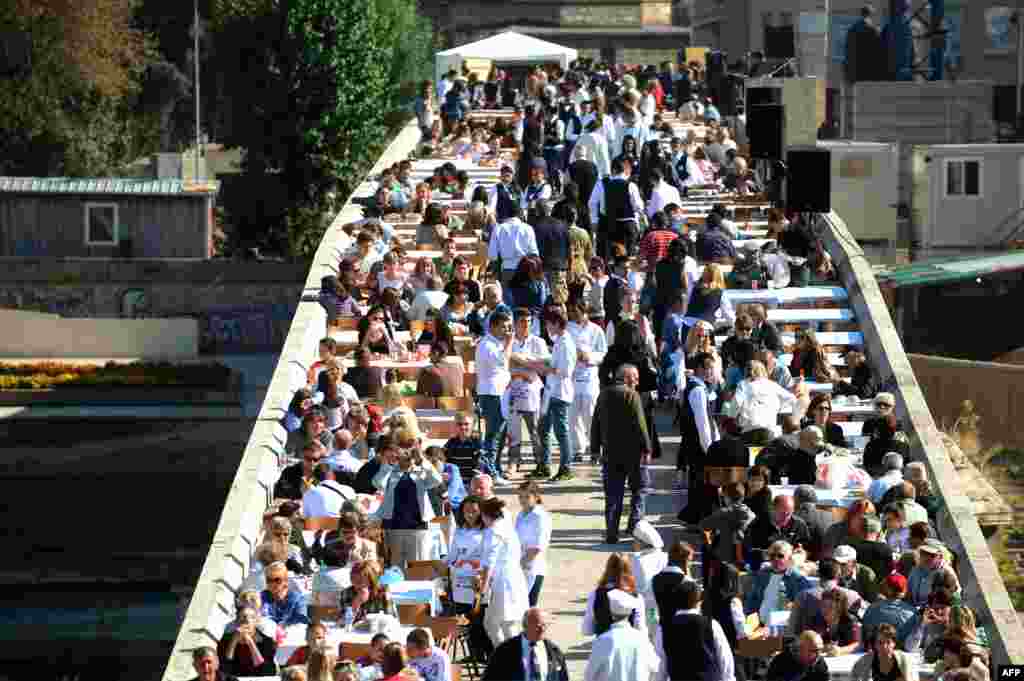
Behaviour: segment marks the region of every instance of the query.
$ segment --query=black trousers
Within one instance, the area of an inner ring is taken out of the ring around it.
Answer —
[[[625,488],[628,482],[631,494],[631,508],[626,533],[631,534],[636,523],[645,516],[645,497],[641,492],[643,484],[639,460],[632,464],[604,463],[606,531],[606,539],[617,541],[624,504]]]

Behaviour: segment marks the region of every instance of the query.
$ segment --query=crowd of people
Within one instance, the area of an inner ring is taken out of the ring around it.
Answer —
[[[251,569],[261,587],[239,594],[237,614],[218,647],[195,650],[195,670],[203,680],[282,673],[284,679],[452,679],[452,661],[428,628],[416,628],[401,642],[378,633],[366,658],[349,660],[327,642],[328,624],[347,626],[398,611],[384,584],[386,569],[440,560],[448,574],[443,609],[465,619],[468,665],[481,666],[484,680],[567,681],[566,656],[546,635],[551,615],[540,609],[553,528],[543,495],[575,477],[582,462],[601,467],[607,545],[631,540],[632,552],[614,551],[587,598],[581,633],[594,637],[586,681],[650,679],[725,681],[744,678],[749,666],[736,654],[742,643],[787,611],[789,644],[767,665],[770,681],[828,678],[827,657],[864,651],[852,675],[874,681],[916,678],[914,652],[943,665],[946,680],[975,679],[988,665],[983,632],[961,599],[955,556],[935,536],[934,521],[939,505],[922,464],[911,462],[892,394],[881,390],[863,354],[850,351],[842,377],[812,328],[802,327],[788,346],[764,303],[735,300],[736,290],[785,289],[833,279],[832,263],[806,217],[769,209],[762,240],[726,204],[758,206],[762,190],[741,150],[742,121],[724,119],[706,97],[698,65],[626,70],[581,62],[569,70],[535,68],[521,87],[496,68],[486,80],[449,72],[438,84],[424,83],[414,107],[422,133],[421,156],[439,158],[432,176],[417,182],[411,159],[384,170],[363,218],[336,233],[341,253],[336,276],[325,277],[319,297],[332,330],[349,323],[357,338],[349,348],[328,334],[284,418],[286,466],[276,484],[264,542],[256,548]],[[841,521],[817,504],[820,458],[848,454],[852,445],[832,417],[832,395],[872,400],[876,414],[864,424],[864,467],[875,479]],[[666,542],[644,516],[653,460],[663,457],[656,416],[675,413],[681,437],[672,491],[688,497],[678,520],[705,543]],[[415,411],[402,404],[403,376],[391,366],[416,359],[425,363],[412,383],[418,397],[463,399],[451,438],[430,444]],[[312,616],[295,578],[330,568],[350,568],[352,584],[339,592],[332,622]],[[307,624],[307,643],[280,665],[275,663],[280,627]],[[447,158],[498,169],[498,182],[485,184]],[[417,222],[411,241],[437,253],[417,258],[395,226]],[[310,517],[334,519],[308,543],[301,531]],[[472,117],[473,109],[511,107],[510,117]],[[714,197],[695,221],[687,204],[698,196]],[[511,487],[517,492],[518,513],[494,489]],[[704,475],[711,468],[739,471],[727,482]],[[521,471],[528,438],[534,467]],[[623,534],[621,522],[628,485],[631,504]],[[796,485],[792,492],[772,494],[778,484]],[[812,395],[810,383],[830,385]],[[761,448],[751,467],[750,447]]]

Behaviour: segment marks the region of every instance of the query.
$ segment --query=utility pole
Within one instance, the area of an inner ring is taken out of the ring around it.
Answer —
[[[205,178],[201,166],[201,153],[200,82],[200,68],[199,63],[200,59],[199,44],[199,0],[194,0],[194,23],[193,28],[194,46],[194,88],[195,110],[195,164],[194,177],[197,182]]]

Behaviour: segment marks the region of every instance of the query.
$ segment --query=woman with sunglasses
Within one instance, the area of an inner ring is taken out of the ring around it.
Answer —
[[[811,425],[817,425],[825,435],[825,439],[828,444],[839,448],[850,449],[850,444],[846,439],[841,426],[831,421],[832,409],[831,396],[827,393],[818,393],[811,400],[806,417],[801,422],[801,428]]]

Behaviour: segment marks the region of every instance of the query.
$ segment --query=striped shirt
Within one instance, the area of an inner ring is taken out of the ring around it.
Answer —
[[[642,239],[639,245],[639,250],[641,257],[649,263],[653,264],[666,257],[670,243],[677,239],[678,235],[673,231],[666,229],[656,229],[647,233]]]

